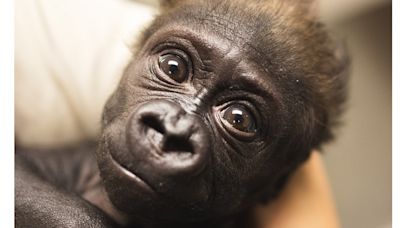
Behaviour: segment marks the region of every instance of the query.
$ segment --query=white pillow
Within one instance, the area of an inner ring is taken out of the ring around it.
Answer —
[[[15,0],[15,121],[16,139],[18,145],[39,147],[58,146],[77,142],[87,139],[95,138],[99,131],[101,111],[106,100],[117,84],[125,66],[132,55],[130,46],[142,29],[152,18],[157,10],[149,6],[131,1],[119,0]]]

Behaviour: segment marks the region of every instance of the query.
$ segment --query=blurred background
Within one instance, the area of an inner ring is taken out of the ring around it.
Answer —
[[[350,83],[350,94],[347,111],[343,120],[343,127],[339,130],[337,140],[326,147],[324,157],[337,205],[343,227],[384,228],[391,227],[392,174],[392,140],[392,108],[392,92],[392,14],[391,1],[379,0],[359,0],[355,1],[321,0],[321,16],[336,35],[345,39],[352,58],[352,71]]]
[[[77,142],[85,138],[95,137],[98,131],[100,114],[105,101],[116,85],[123,69],[131,54],[129,47],[144,25],[149,22],[156,12],[157,0],[68,0],[15,0],[16,41],[15,46],[15,102],[16,142],[22,145],[40,147],[55,146]],[[391,91],[392,8],[390,0],[320,0],[320,16],[335,36],[345,40],[352,57],[352,69],[348,107],[336,141],[324,147],[324,158],[343,228],[391,228],[392,175],[391,148],[391,106],[392,102]]]

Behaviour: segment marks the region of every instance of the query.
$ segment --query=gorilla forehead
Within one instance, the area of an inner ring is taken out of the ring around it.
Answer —
[[[249,58],[261,66],[276,74],[281,73],[289,74],[294,72],[301,74],[317,73],[321,71],[318,67],[330,51],[329,41],[324,31],[319,24],[307,17],[304,7],[294,7],[303,1],[279,1],[275,0],[251,1],[232,0],[228,1],[186,1],[175,8],[170,9],[168,13],[158,17],[145,33],[142,40],[146,40],[159,29],[163,27],[173,27],[179,29],[189,28],[199,32],[205,37],[215,34],[226,39],[233,45],[240,47],[242,52],[248,54]],[[283,7],[289,2],[293,7]]]

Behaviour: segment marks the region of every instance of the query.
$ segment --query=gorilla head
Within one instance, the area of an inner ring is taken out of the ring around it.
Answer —
[[[308,156],[311,150],[318,147],[332,137],[331,128],[336,124],[345,96],[347,59],[331,40],[313,14],[311,1],[280,0],[188,1],[164,1],[165,12],[158,17],[144,33],[138,45],[139,49],[126,69],[118,87],[106,105],[103,116],[101,141],[97,153],[97,158],[108,196],[116,207],[127,214],[137,218],[158,221],[193,221],[214,219],[238,213],[258,201],[271,199],[281,187],[287,178]]]

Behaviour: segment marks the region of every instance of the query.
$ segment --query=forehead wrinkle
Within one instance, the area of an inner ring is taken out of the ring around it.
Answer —
[[[172,34],[176,31],[183,32],[190,35],[191,38],[195,38],[202,47],[206,48],[210,51],[215,51],[215,49],[203,44],[211,44],[210,34],[215,34],[219,40],[225,39],[229,42],[224,42],[214,43],[213,45],[220,48],[221,43],[229,43],[229,45],[234,45],[245,52],[247,57],[256,57],[251,60],[262,66],[265,73],[270,73],[269,66],[272,65],[270,60],[266,58],[268,55],[258,48],[257,45],[251,42],[257,42],[258,39],[255,39],[257,32],[255,29],[250,29],[256,27],[256,21],[251,21],[230,17],[232,13],[221,14],[217,4],[203,15],[204,11],[196,11],[190,17],[183,20],[163,20],[154,27],[152,28],[150,36],[157,34],[159,30],[166,30],[171,29]],[[205,30],[207,35],[204,35]]]
[[[268,79],[272,75],[269,69],[270,63],[266,55],[254,45],[256,32],[253,28],[246,32],[246,24],[251,24],[252,22],[233,20],[237,23],[232,23],[227,17],[215,15],[212,11],[204,15],[198,14],[192,15],[184,20],[168,20],[160,24],[158,28],[152,36],[160,33],[162,37],[165,34],[186,39],[190,41],[197,50],[200,47],[211,52],[218,50],[220,55],[225,56],[232,54],[231,48],[238,50],[236,57],[241,61],[236,61],[235,67],[241,63],[251,66],[252,71],[265,76],[263,77],[257,76],[262,83],[262,87],[266,89],[268,93],[279,99],[279,93]],[[248,77],[255,74],[251,73],[244,78],[257,83],[254,77]],[[233,55],[228,58],[232,60]],[[230,24],[232,26],[226,26]]]
[[[216,33],[218,38],[222,37],[227,40],[228,40],[230,45],[235,47],[243,51],[247,51],[247,54],[241,53],[248,57],[249,53],[256,56],[256,58],[252,60],[262,67],[265,73],[271,74],[268,68],[268,65],[271,65],[270,61],[264,56],[268,56],[260,50],[256,48],[257,47],[250,42],[254,41],[253,37],[256,32],[248,33],[244,33],[239,29],[234,29],[237,27],[224,26],[230,23],[225,17],[221,17],[214,19],[216,18],[203,18],[204,23],[220,28],[212,31],[214,33]],[[229,30],[231,37],[226,34],[228,33],[223,33],[224,30]],[[208,30],[208,26],[203,26],[204,29]],[[200,18],[194,16],[193,18],[200,20]],[[266,63],[259,60],[267,61]],[[224,21],[225,23],[221,22]],[[207,23],[206,22],[211,22]]]
[[[236,36],[237,40],[235,41],[214,29],[211,32],[217,39],[210,39],[210,36],[205,37],[203,31],[180,24],[178,28],[176,23],[170,23],[158,31],[165,34],[173,33],[175,37],[180,37],[186,39],[191,39],[190,41],[196,49],[200,45],[202,47],[215,52],[215,47],[219,47],[220,55],[229,60],[230,64],[225,66],[224,68],[229,67],[230,71],[233,72],[237,69],[239,65],[243,64],[250,66],[251,72],[258,72],[256,73],[239,74],[245,80],[249,80],[257,84],[261,83],[260,87],[265,88],[266,92],[276,97],[280,97],[279,94],[269,81],[267,76],[271,76],[271,74],[263,64],[256,60],[263,59],[263,54],[260,52],[248,42],[248,38],[240,36]],[[248,53],[242,53],[247,50],[244,46],[250,49],[251,54],[256,55],[255,61],[254,58],[250,61]],[[218,23],[216,24],[209,24],[223,29],[223,23]],[[210,40],[224,40],[228,42],[210,42]],[[261,74],[265,77],[256,76],[259,80],[254,79],[255,74]],[[202,29],[206,29],[209,30],[209,25]],[[237,39],[243,41],[238,44]],[[223,48],[221,48],[221,44],[225,44]],[[192,18],[196,20],[200,18]],[[244,54],[247,58],[243,58]],[[208,19],[204,20],[208,22]],[[256,66],[262,66],[260,67],[254,67]]]

